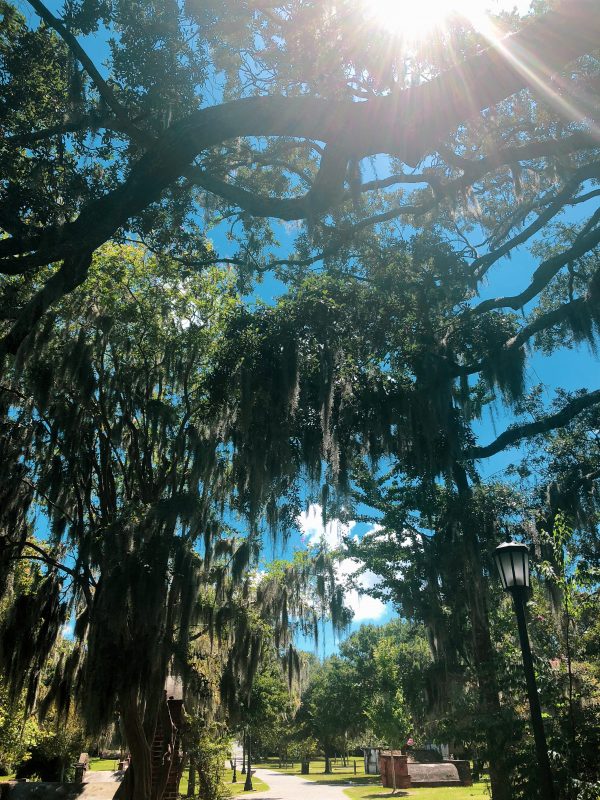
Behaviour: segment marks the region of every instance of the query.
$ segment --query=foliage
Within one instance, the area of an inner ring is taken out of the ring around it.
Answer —
[[[248,727],[252,741],[252,748],[255,758],[272,754],[285,754],[288,743],[292,735],[292,722],[295,704],[291,689],[281,665],[272,654],[270,659],[267,654],[253,682],[247,705],[243,712],[243,721]]]
[[[209,723],[203,718],[195,715],[187,715],[184,736],[185,748],[190,760],[190,765],[197,770],[199,795],[204,800],[225,800],[231,796],[223,781],[225,766],[225,760],[230,751],[231,741],[227,731],[224,726],[215,722]]]
[[[518,702],[501,704],[499,676],[517,680],[510,647],[503,659],[494,638],[510,637],[497,590],[488,586],[491,546],[504,531],[533,541],[555,610],[565,598],[570,618],[549,637],[555,649],[578,615],[565,582],[569,562],[581,577],[584,640],[589,651],[598,572],[597,447],[598,390],[559,394],[550,407],[526,393],[526,351],[598,342],[598,141],[588,123],[597,117],[598,16],[591,0],[572,0],[567,10],[538,4],[529,26],[510,14],[494,21],[500,33],[516,32],[498,48],[464,23],[453,22],[422,49],[364,24],[359,1],[274,3],[66,2],[56,17],[40,0],[30,0],[36,18],[3,1],[0,27],[1,111],[0,255],[1,287],[0,579],[13,580],[13,561],[43,564],[5,603],[0,653],[14,701],[37,702],[42,669],[66,620],[75,613],[75,650],[65,654],[44,698],[65,716],[77,701],[91,730],[100,730],[119,707],[138,766],[138,798],[148,795],[148,747],[167,671],[181,672],[226,707],[247,695],[269,638],[285,648],[295,613],[309,626],[325,606],[340,624],[347,619],[331,559],[321,552],[275,568],[272,577],[259,582],[247,569],[257,560],[263,526],[283,535],[294,524],[303,479],[321,488],[325,516],[358,490],[356,501],[378,510],[387,534],[355,545],[354,553],[383,580],[377,589],[426,629],[432,656],[419,689],[433,709],[452,709],[451,725],[490,757],[494,798],[508,798],[505,757],[522,716]],[[528,484],[525,510],[513,488],[480,482],[475,462],[526,441],[548,448],[535,477],[523,466],[517,478]],[[514,294],[481,298],[489,273],[527,245],[536,264],[525,288]],[[233,284],[249,292],[253,277],[273,269],[291,288],[275,308],[243,309]],[[305,698],[306,721],[324,701],[324,685],[341,699],[340,674],[353,694],[354,669],[342,659],[317,671]],[[476,423],[491,404],[501,405],[515,422],[486,445],[478,441]],[[334,719],[318,734],[327,749],[365,716],[355,697],[334,734]],[[300,221],[293,250],[278,258],[275,219]],[[234,253],[217,253],[207,238],[210,226],[224,224]],[[51,524],[47,542],[35,538],[31,512],[37,505]],[[105,52],[100,71],[80,45],[91,34]],[[557,549],[552,538],[560,512],[573,537]],[[214,638],[219,642],[214,677],[207,665]],[[513,68],[521,55],[540,70]],[[419,708],[404,687],[401,707]],[[235,276],[214,267],[222,261],[238,268]],[[578,221],[563,222],[569,207],[578,207]],[[387,687],[381,708],[394,704]]]
[[[431,664],[431,656],[427,644],[424,627],[397,619],[380,626],[363,625],[340,646],[340,654],[352,664],[359,679],[366,716],[377,738],[394,747],[403,746],[409,734],[417,741],[423,738],[423,729],[427,704],[427,677]],[[387,715],[378,713],[374,707],[376,703],[391,709],[389,720],[392,727],[388,733],[377,732],[373,713],[380,720]]]
[[[480,532],[490,531],[483,557],[488,557],[500,537],[525,536],[532,541],[533,570],[539,578],[530,607],[530,630],[549,746],[556,755],[554,762],[555,776],[565,797],[585,797],[597,781],[597,769],[590,754],[596,749],[598,689],[596,657],[584,650],[596,624],[589,615],[591,608],[599,609],[596,588],[577,585],[577,575],[588,575],[588,566],[581,558],[579,548],[588,546],[587,537],[566,525],[559,509],[563,498],[569,499],[571,514],[578,507],[578,519],[584,531],[595,518],[594,499],[587,497],[585,506],[575,505],[578,475],[568,471],[546,491],[536,486],[528,496],[531,506],[508,485],[478,485],[477,494],[480,504]],[[446,539],[443,523],[450,496],[437,494],[431,506],[423,505],[419,519],[412,504],[419,495],[412,488],[388,482],[377,507],[384,512],[385,534],[379,529],[359,544],[350,542],[350,553],[363,559],[364,567],[378,574],[380,581],[370,593],[393,602],[402,614],[421,620],[427,627],[432,660],[426,680],[425,731],[432,740],[462,742],[473,758],[484,752],[487,715],[481,708],[475,689],[476,677],[470,664],[468,630],[471,623],[464,607],[464,586],[456,574],[455,539]],[[528,719],[528,708],[513,612],[509,598],[500,597],[497,586],[491,585],[493,596],[490,613],[497,681],[502,688],[502,716],[497,719],[506,741],[506,753],[514,796],[530,796],[538,780]],[[360,496],[375,498],[373,483],[364,482],[371,494]],[[557,503],[551,517],[547,502]],[[486,569],[494,576],[494,565],[488,561]],[[585,438],[580,445],[593,455]],[[554,528],[547,532],[548,519],[554,520]],[[485,523],[488,516],[494,523],[491,528]],[[582,460],[582,474],[589,474]]]
[[[378,645],[374,653],[376,669],[377,686],[368,703],[365,714],[376,737],[395,749],[403,747],[413,727],[402,690],[398,660],[398,652],[394,652],[394,648],[390,649],[390,640],[383,639]]]
[[[423,722],[424,682],[420,676],[430,662],[422,630],[397,620],[380,627],[363,625],[341,644],[339,656],[331,656],[313,673],[301,698],[302,702],[296,716],[299,736],[313,736],[328,759],[336,752],[346,756],[351,746],[362,747],[368,744],[382,744],[402,747],[415,728],[415,722]]]
[[[26,713],[24,701],[10,701],[7,689],[3,685],[0,691],[0,770],[3,775],[12,773],[17,765],[26,759],[30,750],[38,741],[41,736],[41,732],[37,720]]]
[[[0,684],[0,774],[4,775],[12,773],[17,765],[27,759],[30,749],[36,745],[43,735],[38,722],[34,715],[28,712],[25,694],[13,691],[4,678]],[[16,563],[7,575],[7,585],[3,596],[0,600],[0,622],[4,623],[14,598],[30,592],[38,574],[37,564]]]
[[[302,698],[302,704],[298,711],[297,720],[300,723],[303,737],[314,736],[325,755],[326,761],[336,753],[347,753],[347,739],[359,731],[361,720],[360,714],[361,708],[357,703],[355,676],[350,665],[339,657],[331,656],[312,676],[311,681]]]
[[[182,277],[175,262],[157,258],[139,248],[109,245],[100,253],[88,283],[57,309],[52,336],[39,334],[27,359],[16,364],[9,383],[1,387],[8,438],[34,501],[43,509],[51,528],[46,542],[36,543],[24,522],[22,529],[2,528],[6,560],[38,560],[46,567],[34,577],[28,590],[13,598],[4,621],[0,651],[14,693],[26,686],[29,708],[37,699],[41,669],[67,620],[75,615],[74,649],[64,653],[43,696],[42,714],[54,703],[65,719],[74,700],[91,734],[112,723],[117,701],[128,744],[137,764],[137,791],[143,795],[148,779],[150,743],[168,672],[190,675],[190,646],[199,630],[224,642],[219,691],[225,709],[250,686],[268,636],[287,646],[291,614],[304,624],[313,624],[316,613],[309,586],[320,595],[320,614],[329,602],[338,622],[344,622],[343,604],[326,556],[278,566],[276,575],[257,580],[248,565],[256,562],[260,544],[260,521],[266,490],[249,501],[248,470],[231,464],[232,450],[225,439],[227,416],[220,403],[211,404],[208,379],[223,338],[226,320],[238,304],[229,275],[215,269]],[[248,520],[245,535],[233,529],[223,518],[236,514]],[[10,476],[12,461],[1,465]]]

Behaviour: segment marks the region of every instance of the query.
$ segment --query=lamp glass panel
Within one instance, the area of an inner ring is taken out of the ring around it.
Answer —
[[[503,588],[506,589],[507,587],[507,582],[505,572],[505,566],[506,554],[497,552],[495,556],[499,574]]]
[[[507,583],[508,587],[517,586],[526,586],[525,564],[524,551],[520,550],[516,550],[514,551],[509,551],[510,562],[510,566],[507,572]]]
[[[515,546],[502,546],[497,549],[495,553],[497,563],[502,583],[504,589],[509,589],[513,587],[529,587],[529,565],[528,552],[527,548],[521,545],[515,544]]]

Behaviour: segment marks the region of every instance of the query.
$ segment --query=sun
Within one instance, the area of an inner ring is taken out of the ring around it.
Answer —
[[[479,27],[485,19],[484,9],[486,4],[480,0],[362,0],[365,14],[371,21],[385,30],[398,35],[409,41],[418,41],[428,36],[433,30],[443,27],[451,17],[458,16],[469,22],[475,27]]]

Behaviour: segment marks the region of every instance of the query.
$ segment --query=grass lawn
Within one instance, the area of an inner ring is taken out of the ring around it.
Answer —
[[[348,759],[348,766],[342,768],[341,761],[332,762],[333,773],[324,775],[325,760],[311,760],[309,775],[301,775],[301,768],[299,763],[294,763],[294,767],[287,767],[279,768],[277,761],[260,762],[257,766],[287,774],[297,776],[320,783],[330,783],[342,785],[350,783],[371,786],[369,785],[380,786],[380,776],[364,775],[364,760],[360,757]],[[356,762],[356,775],[354,771],[354,762]]]
[[[269,789],[268,785],[254,776],[252,777],[253,791],[249,792],[244,792],[245,775],[241,775],[239,768],[237,774],[237,781],[234,785],[232,782],[232,770],[228,769],[224,771],[223,779],[223,783],[227,789],[234,795],[243,795],[250,796],[257,791],[265,791]],[[184,797],[187,793],[188,781],[188,771],[185,770],[180,783],[179,794]]]
[[[321,760],[310,761],[310,774],[302,777],[318,783],[336,784],[342,786],[349,786],[345,790],[345,794],[352,800],[378,800],[382,798],[401,797],[412,798],[412,800],[483,800],[489,797],[488,784],[483,782],[478,783],[471,787],[420,788],[399,791],[393,796],[391,790],[382,788],[380,776],[365,775],[363,758],[349,758],[349,766],[343,768],[340,761],[332,764],[333,774],[324,775],[325,761]],[[300,776],[300,764],[295,763],[293,767],[278,768],[278,762],[262,762],[260,766],[287,774]],[[356,760],[356,775],[353,765]]]
[[[394,797],[405,797],[414,800],[469,800],[490,798],[488,783],[480,782],[469,787],[418,788],[398,791]],[[352,800],[373,800],[381,798],[392,798],[391,790],[382,788],[376,789],[372,786],[357,786],[345,790],[345,794]]]
[[[118,767],[118,759],[101,759],[97,757],[93,757],[89,759],[89,767],[91,771],[116,771]]]

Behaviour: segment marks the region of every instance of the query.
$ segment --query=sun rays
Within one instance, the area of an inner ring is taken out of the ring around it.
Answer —
[[[420,42],[435,30],[443,27],[454,17],[458,17],[478,28],[485,19],[484,6],[480,0],[362,0],[366,18],[386,31],[400,36],[407,41]]]

